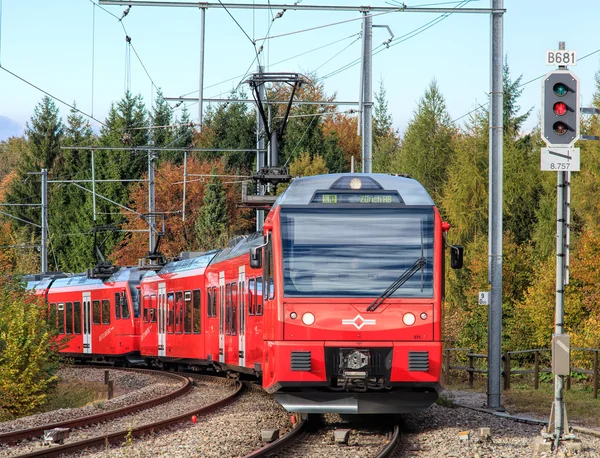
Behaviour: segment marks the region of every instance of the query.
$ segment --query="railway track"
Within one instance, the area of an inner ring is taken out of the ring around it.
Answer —
[[[161,396],[128,406],[110,411],[60,422],[14,431],[0,433],[0,444],[9,444],[24,440],[36,438],[43,435],[45,430],[57,428],[69,428],[71,429],[84,427],[95,424],[104,422],[165,403],[184,395],[188,393],[192,386],[188,378],[177,374],[153,370],[137,369],[129,369],[121,368],[120,371],[132,372],[145,374],[158,375],[176,380],[181,382],[181,387],[176,390]]]
[[[331,436],[332,425],[318,426],[316,422],[303,419],[293,430],[279,439],[245,456],[244,458],[279,458],[297,456],[323,456],[336,457],[353,456],[383,458],[392,458],[399,449],[400,439],[400,428],[398,424],[394,424],[392,429],[386,434],[374,433],[371,427],[363,431],[357,428],[356,433],[360,438],[362,432],[363,437],[356,440],[350,446],[339,444],[324,443],[321,436]],[[381,439],[384,445],[377,446],[377,439]]]
[[[145,424],[137,427],[131,427],[110,433],[103,433],[93,437],[76,441],[62,445],[40,448],[34,451],[22,454],[11,456],[26,457],[55,457],[79,452],[96,447],[104,447],[110,444],[123,443],[123,441],[148,435],[184,421],[189,421],[192,416],[200,416],[205,415],[235,399],[242,391],[244,386],[241,382],[229,379],[202,375],[193,375],[195,380],[221,384],[226,383],[230,388],[227,395],[209,404],[198,407],[189,408],[185,412],[177,414],[162,420]],[[191,386],[188,379],[188,386]]]

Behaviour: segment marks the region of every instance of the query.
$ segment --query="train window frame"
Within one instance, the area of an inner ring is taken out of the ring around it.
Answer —
[[[237,335],[237,309],[238,291],[238,287],[237,282],[232,282],[231,285],[231,324],[230,328],[232,337]]]
[[[157,295],[151,293],[150,298],[150,308],[149,317],[150,323],[156,323],[157,321],[156,305],[157,303]]]
[[[191,291],[184,291],[184,317],[183,330],[185,334],[192,334],[192,321],[193,317],[192,300],[192,296]]]
[[[219,288],[215,287],[213,287],[213,295],[212,312],[212,316],[216,318],[217,316],[217,306],[218,298]]]
[[[68,335],[73,334],[73,306],[72,302],[66,302],[65,307],[65,314],[66,318],[65,323],[65,333]]]
[[[101,314],[100,301],[98,300],[93,300],[92,303],[92,325],[100,325],[101,323]]]
[[[48,313],[48,321],[52,326],[57,328],[57,320],[56,303],[50,303]]]
[[[264,311],[264,294],[263,290],[264,288],[264,284],[263,277],[256,277],[255,292],[256,305],[255,312],[256,316],[262,316]],[[259,292],[259,284],[262,290]]]
[[[142,322],[144,323],[148,323],[149,321],[150,298],[150,296],[148,295],[144,295],[142,298]]]
[[[175,317],[174,311],[175,301],[175,297],[173,292],[168,292],[167,295],[166,300],[167,314],[166,333],[170,334],[174,334],[175,322],[174,323]]]
[[[230,318],[231,320],[231,283],[227,283],[225,286],[225,335],[231,335]]]
[[[111,321],[111,301],[108,299],[103,299],[102,302],[102,324],[105,325],[110,325]]]
[[[255,315],[255,311],[254,307],[255,303],[254,299],[255,289],[255,283],[256,281],[254,277],[252,277],[248,279],[248,289],[247,293],[248,295],[247,306],[248,314],[249,316],[253,316]]]
[[[82,333],[81,332],[81,302],[79,301],[74,301],[73,304],[73,333],[77,335]]]
[[[121,313],[123,319],[127,319],[130,318],[129,302],[127,300],[127,295],[125,291],[123,291],[122,290],[120,299]]]
[[[184,327],[184,316],[185,314],[183,298],[183,291],[175,291],[175,334],[182,334]]]
[[[201,306],[202,294],[200,289],[195,289],[192,293],[192,305],[193,311],[192,318],[193,316],[192,331],[195,334],[201,334],[202,328],[202,308]]]
[[[65,310],[64,303],[58,303],[57,312],[57,324],[58,334],[65,334]]]
[[[119,292],[115,292],[114,297],[115,295],[115,308],[114,306],[115,314],[115,318],[117,319],[121,319],[120,306],[120,296]]]
[[[208,305],[206,309],[207,313],[207,318],[212,318],[211,312],[212,296],[212,288],[210,287],[206,289],[207,299],[207,303]]]

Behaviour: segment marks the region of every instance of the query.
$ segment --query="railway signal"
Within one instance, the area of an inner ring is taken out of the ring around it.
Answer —
[[[580,137],[579,79],[569,70],[556,70],[547,74],[543,82],[542,95],[541,137],[549,147],[568,147],[573,145]]]

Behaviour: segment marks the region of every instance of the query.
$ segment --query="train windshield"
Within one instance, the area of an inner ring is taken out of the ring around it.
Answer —
[[[284,295],[288,297],[376,297],[381,294],[422,256],[426,259],[425,266],[409,278],[391,297],[433,298],[433,257],[434,215],[432,207],[420,208],[410,207],[389,209],[361,208],[338,208],[334,209],[288,208],[281,210],[281,221],[283,261]]]

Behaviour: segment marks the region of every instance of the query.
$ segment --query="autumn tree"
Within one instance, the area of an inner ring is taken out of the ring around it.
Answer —
[[[28,292],[16,278],[0,272],[0,394],[0,420],[5,420],[30,413],[37,407],[45,402],[48,389],[56,379],[54,375],[59,366],[58,348],[55,339],[56,331],[46,322],[43,299]]]

